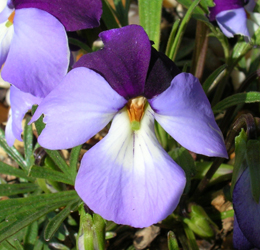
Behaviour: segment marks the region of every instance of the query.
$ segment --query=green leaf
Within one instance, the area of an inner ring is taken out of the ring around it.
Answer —
[[[38,237],[38,223],[39,222],[35,221],[33,223],[29,225],[26,229],[27,229],[25,234],[24,237],[23,244],[24,242],[24,248],[27,250],[33,250],[33,249]]]
[[[102,5],[103,11],[101,19],[103,20],[107,28],[110,29],[119,28],[119,26],[113,13],[112,7],[110,5],[107,0],[102,0]]]
[[[170,58],[174,57],[173,56],[174,51],[171,49],[173,48],[172,45],[174,41],[175,37],[176,34],[180,23],[180,19],[177,19],[174,23],[172,27],[172,29],[168,40],[165,54]]]
[[[4,131],[0,128],[0,145],[9,156],[23,169],[27,171],[28,171],[29,167],[27,166],[26,162],[16,148],[8,146],[5,139],[5,135]]]
[[[246,168],[247,167],[246,160],[246,155],[247,147],[246,149],[247,141],[247,137],[246,132],[242,129],[239,135],[235,137],[235,160],[232,178],[231,183],[231,195],[233,192],[233,190],[236,183],[238,179],[243,172]]]
[[[37,178],[40,178],[55,181],[65,183],[70,185],[74,185],[74,181],[70,180],[72,179],[70,178],[64,174],[64,173],[47,168],[37,166],[33,166],[30,171],[30,176]]]
[[[214,4],[213,0],[202,0],[200,4],[202,8],[206,14],[209,14],[209,12],[208,8],[210,7],[214,7],[215,6],[215,2]]]
[[[187,11],[180,25],[176,36],[172,46],[173,55],[171,59],[174,61],[178,51],[178,49],[180,45],[182,38],[183,35],[190,19],[192,14],[195,10],[195,9],[200,2],[202,0],[196,0],[192,2]]]
[[[189,9],[193,2],[192,0],[177,0],[177,2],[178,2],[184,6],[185,8]],[[193,12],[195,14],[200,14],[205,15],[205,12],[198,6],[196,6]]]
[[[86,44],[78,40],[73,38],[69,38],[69,44],[75,45],[79,47],[89,53],[93,52],[91,48]]]
[[[27,118],[25,123],[24,130],[24,135],[23,139],[24,143],[24,148],[25,160],[27,164],[28,168],[29,167],[33,164],[32,160],[33,152],[33,134],[32,125],[28,125],[30,118]]]
[[[62,192],[55,194],[42,195],[25,198],[20,199],[20,198],[16,199],[6,200],[0,203],[3,207],[3,203],[6,205],[15,204],[20,206],[24,202],[27,204],[18,210],[19,211],[13,209],[13,214],[8,216],[5,221],[0,224],[0,242],[9,237],[28,225],[37,220],[48,213],[60,207],[65,205],[74,198],[75,200],[75,192],[68,191]],[[39,197],[44,198],[48,198],[41,201]],[[36,204],[35,200],[40,200]],[[30,206],[27,205],[28,199]],[[52,200],[48,199],[52,196]],[[66,196],[64,198],[64,192]],[[54,196],[57,199],[53,199]],[[32,203],[33,199],[35,201]],[[41,206],[38,204],[41,203]],[[1,212],[1,216],[3,215]],[[61,198],[62,195],[62,200]]]
[[[73,175],[73,180],[75,180],[77,173],[78,164],[79,160],[80,150],[81,152],[82,145],[79,145],[79,146],[72,148],[70,156],[70,170],[72,177]]]
[[[168,244],[168,249],[171,250],[179,250],[179,248],[177,240],[175,234],[171,231],[169,231],[167,236]]]
[[[82,202],[80,198],[77,199],[72,201],[60,212],[53,218],[50,220],[46,227],[44,231],[44,237],[46,241],[48,241],[52,238],[55,233],[59,228],[63,221],[69,216],[71,212],[76,210],[81,202]]]
[[[25,179],[29,181],[34,181],[35,179],[31,177],[28,177],[25,171],[22,170],[6,164],[4,162],[0,162],[0,173],[8,175],[10,175],[18,177]]]
[[[260,102],[260,93],[258,92],[250,92],[246,93],[241,93],[235,94],[226,98],[215,105],[212,109],[214,113],[218,113],[222,112],[228,108],[232,106],[240,104],[249,103]]]
[[[198,245],[197,245],[195,236],[191,229],[184,223],[183,225],[184,229],[188,242],[189,248],[192,250],[199,250]]]
[[[186,177],[186,182],[185,193],[187,193],[189,191],[192,177],[194,176],[196,172],[195,165],[194,161],[188,150],[182,147],[181,148],[177,148],[172,150],[169,152],[168,153],[173,160],[180,166],[181,166],[184,171],[185,171]]]
[[[45,150],[50,157],[55,163],[64,173],[68,175],[68,178],[70,178],[72,182],[74,181],[71,176],[70,169],[66,162],[59,152],[55,150],[51,150],[45,149]]]
[[[216,85],[219,80],[219,78],[218,78],[221,74],[226,68],[227,67],[225,64],[221,66],[214,71],[205,81],[202,86],[205,93],[207,94],[208,91],[210,87]]]
[[[130,4],[130,0],[125,0],[125,6],[122,1],[123,0],[114,0],[115,7],[116,9],[115,14],[117,17],[122,27],[128,25],[128,15]]]
[[[260,184],[259,186],[260,180],[260,141],[254,140],[248,140],[247,143],[246,158],[247,164],[249,168],[251,185],[252,194],[254,199],[256,203],[259,203],[260,193]]]
[[[31,209],[37,209],[40,207],[53,203],[58,203],[66,205],[69,201],[73,200],[78,198],[78,197],[77,193],[73,190],[71,191],[65,191],[52,194],[46,194],[34,196],[30,196],[25,198],[16,198],[5,200],[0,201],[0,220],[2,220],[9,216],[19,212],[29,211]]]
[[[148,35],[150,40],[154,41],[154,47],[158,50],[159,46],[160,36],[161,13],[163,0],[139,0],[138,4],[139,10],[139,14],[140,24],[144,29]]]
[[[21,183],[19,184],[1,184],[0,187],[0,196],[9,196],[18,194],[22,194],[32,192],[40,188],[39,187],[39,186],[35,184],[29,183]]]
[[[16,248],[7,241],[4,241],[0,243],[0,249],[3,250],[16,250]]]

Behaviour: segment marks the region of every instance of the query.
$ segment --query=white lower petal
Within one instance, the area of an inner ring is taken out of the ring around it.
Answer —
[[[12,25],[9,27],[6,26],[7,21],[2,23],[0,23],[0,67],[2,66],[6,59],[8,54],[11,42],[13,37],[14,31],[13,25]]]
[[[158,222],[171,214],[178,204],[181,195],[185,186],[185,173],[169,156],[160,145],[157,140],[154,131],[154,118],[152,109],[148,107],[142,120],[140,130],[136,131],[131,131],[128,115],[126,109],[121,110],[115,117],[113,121],[109,132],[107,136],[84,155],[76,181],[75,188],[78,193],[83,200],[92,210],[108,220],[112,220],[119,224],[125,224],[137,227],[145,227]]]

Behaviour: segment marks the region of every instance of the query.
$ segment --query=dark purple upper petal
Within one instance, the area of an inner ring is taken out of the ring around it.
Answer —
[[[137,25],[130,25],[119,29],[114,29],[100,33],[100,37],[104,43],[104,48],[96,52],[85,55],[76,63],[74,67],[87,67],[97,72],[103,76],[114,90],[126,99],[129,99],[144,94],[145,85],[151,54],[151,45],[148,37],[143,28]]]
[[[223,11],[228,10],[236,9],[240,8],[244,6],[244,0],[214,0],[215,5],[216,6],[209,8],[210,13],[209,16],[210,21],[214,21],[217,14]]]
[[[181,72],[179,69],[172,60],[169,59],[166,55],[162,53],[157,51],[156,51],[152,46],[150,63],[146,82],[144,92],[144,96],[149,99],[161,93],[168,88],[171,84],[172,79]]]
[[[260,203],[256,203],[253,197],[251,190],[251,184],[249,168],[247,168],[243,173],[237,182],[234,188],[233,195],[233,205],[238,224],[240,229],[243,234],[251,244],[253,244],[255,248],[260,248],[260,239],[259,235],[260,229]]]
[[[68,0],[13,0],[13,3],[16,9],[29,8],[37,8],[45,11],[51,14],[57,18],[64,26],[67,31],[73,31],[82,29],[91,28],[99,26],[99,22],[102,12],[102,4],[101,0],[72,0],[74,1]]]

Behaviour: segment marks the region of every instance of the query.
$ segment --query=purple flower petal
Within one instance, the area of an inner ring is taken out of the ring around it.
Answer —
[[[241,8],[233,10],[229,10],[221,12],[216,16],[216,20],[223,33],[228,37],[232,37],[236,34],[239,34],[245,36],[250,37],[250,35],[247,26],[247,16],[244,8]]]
[[[215,121],[213,113],[209,102],[197,78],[190,74],[186,73],[181,73],[172,80],[171,85],[168,89],[153,99],[148,101],[155,112],[155,118],[164,129],[177,141],[184,147],[196,153],[211,156],[228,157],[223,139],[222,134]]]
[[[4,66],[2,72],[2,76],[4,80],[9,82],[21,90],[32,94],[39,97],[45,97],[61,80],[66,74],[69,62],[69,51],[66,33],[64,28],[58,20],[47,12],[37,9],[29,8],[31,9],[20,9],[15,12],[14,23],[14,33],[9,52]]]
[[[249,0],[249,1],[244,7],[247,11],[252,12],[254,10],[256,3],[256,1],[254,0]]]
[[[233,193],[233,205],[235,212],[236,217],[239,227],[244,235],[250,243],[254,245],[255,248],[260,248],[260,239],[259,235],[260,229],[260,203],[256,203],[252,195],[249,168],[247,168],[240,177],[237,182],[234,188]]]
[[[169,59],[166,55],[162,53],[157,51],[156,51],[152,46],[150,63],[146,82],[144,92],[144,96],[149,99],[161,93],[169,87],[171,83],[171,81],[177,74],[181,73],[181,72],[172,60]]]
[[[240,250],[250,250],[254,247],[246,238],[242,232],[239,226],[235,215],[234,214],[234,218],[233,235],[233,245],[235,249]]]
[[[23,129],[22,126],[22,121],[24,117],[25,114],[31,109],[34,104],[40,104],[40,103],[42,99],[31,95],[31,94],[23,92],[11,85],[10,90],[10,95],[11,111],[11,115],[8,120],[6,128],[6,140],[8,145],[11,146],[14,144],[15,139],[22,141],[21,134]]]
[[[113,121],[108,135],[85,154],[82,160],[80,169],[76,179],[75,188],[79,195],[83,200],[94,212],[99,214],[105,219],[114,221],[119,224],[124,224],[136,227],[147,227],[163,219],[173,212],[178,203],[185,186],[185,173],[169,156],[160,145],[157,140],[154,131],[154,122],[153,111],[148,107],[142,120],[140,130],[136,131],[131,131],[129,119],[126,109],[121,110],[115,117]]]
[[[145,82],[149,65],[151,53],[151,47],[149,39],[143,28],[137,25],[130,25],[119,29],[114,29],[100,33],[100,37],[104,43],[105,47],[101,50],[85,55],[76,63],[74,67],[87,67],[101,74],[108,82],[113,89],[122,96],[127,99],[129,99],[144,94]]]
[[[14,33],[14,29],[12,24],[10,27],[8,27],[6,26],[6,22],[2,22],[4,23],[0,23],[0,68],[1,68],[3,64],[6,60],[7,56],[8,55],[11,43]]]
[[[54,89],[43,101],[36,111],[32,119],[33,122],[38,119],[43,113],[45,116],[43,121],[47,124],[39,137],[38,141],[40,145],[49,149],[59,149],[70,148],[84,143],[107,125],[108,122],[112,119],[116,112],[124,106],[126,102],[126,100],[115,92],[105,80],[104,78],[97,73],[84,67],[71,70],[55,90]]]
[[[65,27],[67,31],[74,31],[82,29],[91,28],[99,26],[99,21],[101,17],[102,11],[102,0],[61,0],[13,0],[14,5],[16,9],[29,8],[35,8],[43,10],[49,13],[57,18]]]
[[[240,8],[244,6],[244,0],[214,0],[215,6],[210,8],[209,9],[210,13],[209,18],[210,16],[210,21],[214,21],[216,19],[216,15],[223,11],[230,10],[232,10]]]
[[[7,1],[3,0],[1,0],[0,5],[0,23],[5,22],[6,22],[8,18],[11,14],[13,11],[14,10],[7,5]]]

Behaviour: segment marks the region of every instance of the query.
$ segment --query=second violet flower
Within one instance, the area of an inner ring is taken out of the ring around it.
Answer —
[[[117,29],[101,32],[100,37],[104,43],[104,49],[83,56],[76,64],[74,68],[63,80],[41,103],[33,116],[32,121],[37,120],[43,113],[46,126],[37,140],[41,146],[51,149],[58,149],[71,148],[84,143],[102,129],[113,119],[109,132],[105,138],[84,154],[76,181],[75,188],[82,200],[96,213],[108,220],[137,227],[145,227],[158,222],[172,213],[178,204],[186,183],[184,171],[175,163],[158,142],[154,130],[154,119],[156,119],[167,132],[183,146],[196,153],[211,156],[227,157],[222,135],[216,123],[208,100],[197,78],[187,73],[181,73],[172,61],[152,48],[148,37],[142,27],[136,25],[132,25]]]

